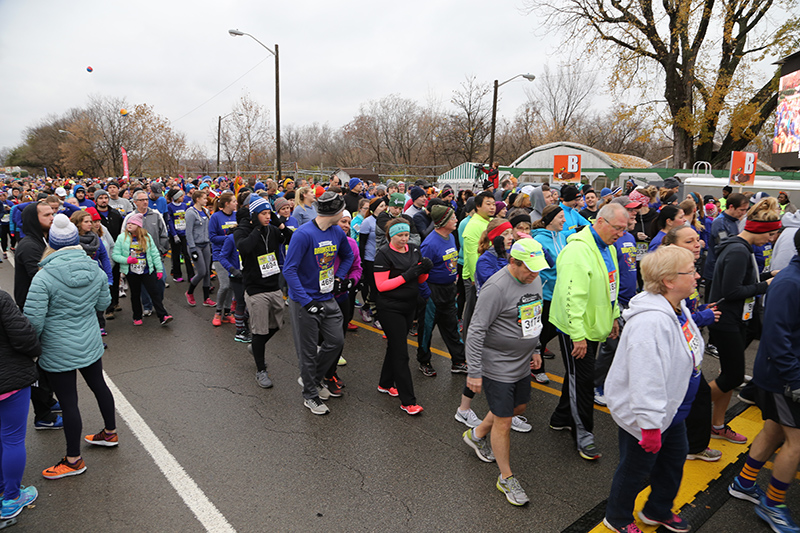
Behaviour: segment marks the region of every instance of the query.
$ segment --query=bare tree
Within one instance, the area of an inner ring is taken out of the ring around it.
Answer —
[[[476,161],[490,132],[490,122],[492,105],[489,96],[492,90],[489,83],[479,83],[473,75],[461,83],[461,88],[454,91],[451,102],[455,108],[454,112],[450,114],[448,137],[448,148],[451,153],[459,156],[464,161]]]
[[[573,134],[577,123],[585,115],[590,105],[590,98],[593,94],[596,81],[596,74],[578,72],[573,68],[563,64],[555,72],[551,72],[548,66],[544,67],[542,76],[538,78],[532,89],[526,89],[530,110],[538,114],[540,125],[546,132],[543,136],[556,140],[568,140]]]

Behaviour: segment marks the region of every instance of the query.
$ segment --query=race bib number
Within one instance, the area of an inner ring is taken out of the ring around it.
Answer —
[[[534,338],[539,336],[543,328],[542,323],[542,300],[537,300],[526,304],[520,305],[519,310],[520,322],[522,330],[522,334],[523,338]]]
[[[130,255],[136,257],[138,260],[138,262],[130,265],[129,268],[130,272],[140,275],[144,273],[146,266],[146,254],[142,251],[139,244],[135,239],[130,248]]]
[[[694,355],[700,353],[700,337],[695,335],[694,334],[691,329],[688,321],[682,325],[682,331],[690,350],[692,357],[693,361],[696,361],[696,356]]]
[[[278,274],[280,270],[276,256],[274,252],[262,255],[258,257],[258,262],[261,272],[262,278],[266,278]]]
[[[644,242],[637,242],[636,245],[636,260],[639,261],[641,260],[643,256],[647,253],[648,249],[648,243]]]
[[[320,271],[319,278],[319,289],[322,294],[328,293],[332,292],[334,283],[334,272],[333,268],[331,268]]]
[[[184,212],[176,212],[174,221],[175,229],[181,231],[185,231],[186,227],[185,214]]]
[[[609,273],[610,298],[611,302],[614,303],[617,301],[618,289],[618,276],[616,270]]]
[[[755,297],[750,297],[745,300],[743,308],[742,319],[744,321],[749,321],[752,317],[755,304]]]
[[[223,224],[222,223],[221,230],[222,228],[224,234],[226,235],[230,234],[231,231],[237,227],[237,222],[233,221],[229,221]]]

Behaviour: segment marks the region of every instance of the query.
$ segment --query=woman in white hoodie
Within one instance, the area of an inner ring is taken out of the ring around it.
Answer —
[[[698,277],[694,267],[694,257],[691,251],[675,246],[661,247],[644,257],[641,263],[644,291],[631,299],[629,309],[623,313],[626,324],[605,383],[607,405],[619,429],[620,462],[613,479],[604,524],[614,531],[630,533],[639,531],[633,516],[635,499],[649,477],[652,490],[639,518],[647,525],[662,525],[674,532],[690,531],[687,522],[672,512],[672,504],[680,486],[688,448],[685,419],[689,412],[702,376],[700,370],[704,348],[703,339],[684,301],[694,291]]]

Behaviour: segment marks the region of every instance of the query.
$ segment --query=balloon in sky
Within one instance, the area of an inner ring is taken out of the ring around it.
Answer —
[[[129,115],[127,110],[123,108],[124,109],[120,109],[120,115],[125,116]]]
[[[86,69],[89,73],[93,72],[93,68],[90,66],[89,65]]]

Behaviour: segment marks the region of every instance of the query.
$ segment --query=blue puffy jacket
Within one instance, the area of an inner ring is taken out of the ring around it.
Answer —
[[[546,254],[548,254],[553,266],[540,272],[543,290],[543,300],[552,301],[553,292],[556,281],[556,269],[555,262],[560,253],[567,244],[567,240],[564,233],[551,231],[544,228],[539,228],[531,231],[531,235],[535,240],[541,244]]]

